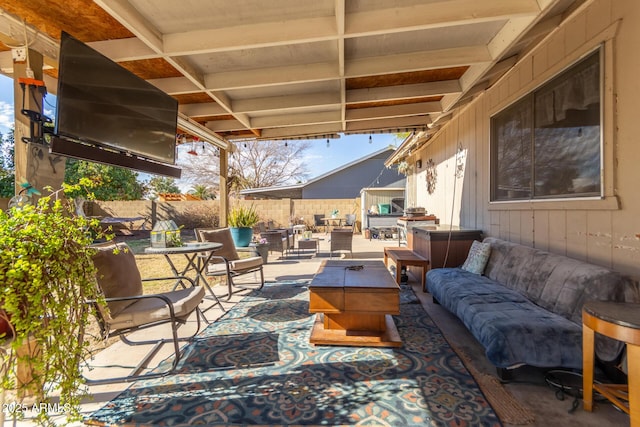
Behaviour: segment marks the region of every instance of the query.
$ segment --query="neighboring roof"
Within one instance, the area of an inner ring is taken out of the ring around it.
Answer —
[[[407,0],[381,1],[287,0],[132,1],[86,0],[0,0],[0,39],[0,71],[7,75],[14,73],[10,46],[25,46],[44,55],[45,82],[49,92],[55,94],[60,33],[62,29],[179,100],[180,126],[186,131],[197,122],[200,131],[231,142],[246,138],[275,139],[337,138],[340,133],[398,132],[406,129],[432,131],[446,115],[489,86],[515,64],[520,53],[525,52],[562,23],[568,9],[578,7],[584,0],[455,0],[425,1]]]
[[[158,193],[158,197],[160,201],[198,201],[203,200],[199,197],[191,194],[171,193]]]
[[[240,190],[239,194],[248,196],[253,195],[259,195],[264,197],[281,198],[302,198],[302,191],[305,187],[348,169],[356,165],[375,158],[386,159],[395,151],[395,147],[389,146],[375,152],[345,164],[337,168],[315,177],[304,183],[289,185],[257,188]]]

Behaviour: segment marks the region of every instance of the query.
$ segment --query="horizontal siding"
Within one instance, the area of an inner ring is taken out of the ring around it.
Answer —
[[[461,110],[423,147],[412,155],[423,160],[433,159],[438,173],[436,192],[427,194],[423,172],[419,170],[414,193],[408,196],[440,218],[440,222],[481,229],[486,234],[615,269],[638,280],[640,276],[640,199],[638,195],[640,146],[637,142],[640,128],[637,112],[640,107],[640,88],[637,83],[637,73],[640,68],[640,56],[637,52],[637,42],[640,38],[640,2],[618,2],[611,0],[597,0],[582,9],[528,54],[503,78]],[[565,66],[605,42],[605,112],[604,119],[605,191],[608,197],[606,203],[588,205],[561,202],[532,205],[505,206],[489,204],[489,174],[490,116],[557,74]],[[455,178],[456,154],[461,147],[465,154],[463,178]]]

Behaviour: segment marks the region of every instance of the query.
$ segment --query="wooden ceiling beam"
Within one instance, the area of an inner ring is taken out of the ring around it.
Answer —
[[[146,59],[159,58],[163,56],[137,37],[109,40],[92,42],[86,43],[92,48],[116,62],[132,61]]]
[[[402,7],[375,10],[353,14],[347,16],[347,37],[377,34],[387,34],[395,32],[445,27],[508,19],[518,15],[534,16],[541,11],[536,0],[447,0],[449,1],[428,2]]]
[[[428,114],[423,116],[417,116],[371,120],[348,122],[346,131],[359,131],[366,132],[370,130],[395,129],[400,131],[404,128],[421,128],[431,122],[431,118]]]
[[[341,108],[340,110],[342,126],[346,128],[346,89],[345,66],[345,41],[344,36],[346,29],[346,5],[345,0],[335,0],[336,31],[339,37],[337,41],[338,47],[338,74],[340,78],[340,96]]]
[[[363,108],[351,110],[347,110],[347,120],[350,121],[362,120],[379,119],[393,117],[413,116],[426,114],[443,111],[440,102],[424,102],[422,103],[407,104],[377,107]]]
[[[243,25],[210,29],[200,29],[164,35],[164,51],[168,54],[173,56],[252,49],[273,46],[299,44],[336,39],[335,22],[332,17],[318,17],[312,18],[289,20],[284,25],[282,21],[268,22],[255,22]]]
[[[206,86],[211,90],[226,90],[290,84],[322,81],[331,80],[338,78],[337,68],[337,64],[333,63],[315,63],[311,64],[296,65],[247,70],[240,70],[227,72],[206,74],[205,78]]]
[[[435,50],[430,52],[418,52],[365,58],[349,61],[345,65],[345,79],[367,76],[409,72],[421,70],[436,69],[488,62],[492,59],[485,45],[468,47]],[[271,86],[342,79],[336,63],[315,63],[301,65],[276,67],[259,69],[207,74],[205,78],[206,86],[209,90],[216,91],[267,86]]]
[[[326,112],[319,112],[296,114],[285,114],[257,117],[252,119],[252,126],[263,129],[286,127],[305,125],[313,125],[331,123],[340,123],[342,119],[340,111],[328,111]]]
[[[405,53],[357,59],[347,62],[346,74],[347,78],[405,72],[461,66],[487,62],[493,60],[486,46],[480,45],[417,52]]]
[[[279,111],[296,110],[308,108],[315,108],[335,107],[339,108],[341,104],[341,100],[338,94],[329,92],[317,93],[299,95],[293,95],[235,100],[232,104],[233,108],[236,112],[251,113],[267,111]]]
[[[328,123],[326,124],[321,124],[306,126],[298,126],[284,127],[269,129],[264,129],[261,136],[266,139],[305,139],[304,136],[313,136],[334,134],[342,132],[343,130],[340,123]]]
[[[180,112],[190,117],[196,118],[200,117],[213,116],[228,114],[228,112],[218,104],[214,102],[210,102],[208,103],[203,103],[181,104],[179,107]]]
[[[403,99],[429,96],[442,95],[459,92],[461,91],[459,81],[457,79],[434,82],[390,86],[362,89],[347,90],[346,103],[362,103],[376,101],[383,101]]]

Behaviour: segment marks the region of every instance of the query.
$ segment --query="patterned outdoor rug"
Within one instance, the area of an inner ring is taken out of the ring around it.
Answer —
[[[402,287],[401,314],[394,317],[403,342],[402,348],[315,346],[308,343],[314,319],[308,312],[308,290],[305,283],[275,283],[247,296],[219,320],[203,331],[198,341],[187,346],[180,373],[166,378],[138,382],[85,420],[92,424],[181,425],[284,425],[477,426],[501,426],[500,421],[472,377],[414,296],[410,287]]]

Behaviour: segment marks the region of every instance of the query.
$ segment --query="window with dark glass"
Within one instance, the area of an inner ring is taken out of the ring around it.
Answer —
[[[601,110],[600,51],[596,51],[536,90],[494,116],[491,120],[491,201],[522,200],[567,197],[592,197],[601,195]]]

